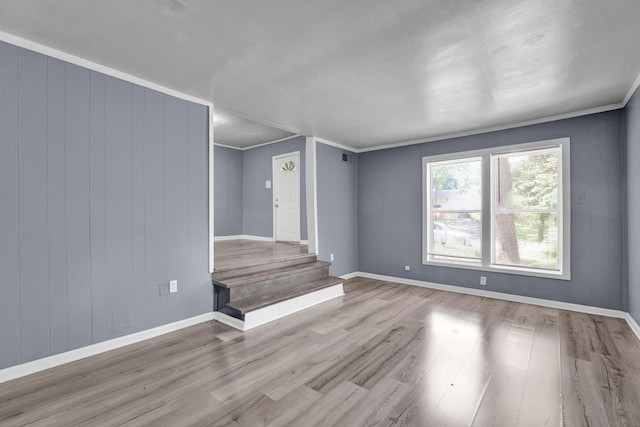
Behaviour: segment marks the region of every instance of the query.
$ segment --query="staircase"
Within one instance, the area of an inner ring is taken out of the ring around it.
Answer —
[[[216,270],[212,275],[214,290],[214,309],[219,312],[218,320],[241,330],[247,330],[327,300],[343,295],[342,280],[329,275],[329,263],[316,260],[316,255],[301,253],[266,262]]]

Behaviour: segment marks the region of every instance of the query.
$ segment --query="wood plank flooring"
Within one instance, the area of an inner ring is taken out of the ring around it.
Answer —
[[[0,385],[0,425],[71,426],[75,425],[246,426],[468,426],[640,426],[640,343],[622,320],[358,278],[345,282],[345,296],[244,333],[213,321]]]
[[[263,264],[285,259],[290,259],[300,255],[308,255],[308,246],[295,243],[271,242],[237,239],[239,240],[220,241],[214,242],[214,249],[215,271],[224,270],[237,268],[259,264]]]

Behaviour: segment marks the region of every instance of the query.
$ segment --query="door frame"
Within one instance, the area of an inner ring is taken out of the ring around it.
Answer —
[[[298,190],[300,194],[301,186],[300,153],[299,149],[298,151],[281,154],[272,156],[272,198],[273,236],[273,240],[277,242],[277,211],[276,207],[277,182],[276,178],[277,174],[276,165],[276,161],[279,159],[292,156],[297,156],[298,178]],[[298,216],[299,230],[298,243],[301,239],[301,229],[300,225],[301,219],[301,198],[299,193],[298,195]]]

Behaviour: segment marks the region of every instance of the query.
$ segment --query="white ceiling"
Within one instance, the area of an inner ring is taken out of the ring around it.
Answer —
[[[275,141],[294,136],[295,134],[239,116],[239,115],[215,109],[214,114],[214,139],[215,143],[239,148],[247,148],[253,146]]]
[[[360,149],[406,141],[472,131],[622,103],[640,72],[640,1],[636,0],[313,0],[110,0],[16,0],[0,2],[0,30],[58,49],[198,97],[212,100],[217,108],[298,134],[312,135]],[[233,144],[251,144],[247,139]]]

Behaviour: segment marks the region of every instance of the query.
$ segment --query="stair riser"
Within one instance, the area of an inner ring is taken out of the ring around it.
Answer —
[[[329,267],[325,266],[320,268],[298,272],[293,272],[287,275],[275,278],[253,283],[242,286],[235,286],[230,289],[230,301],[237,299],[261,294],[289,288],[294,288],[302,283],[309,282],[328,276]]]
[[[271,263],[260,265],[245,267],[213,273],[213,280],[220,282],[224,282],[225,279],[242,275],[257,273],[273,269],[282,268],[303,264],[316,261],[316,255],[311,254],[307,256],[291,259],[287,259]]]

